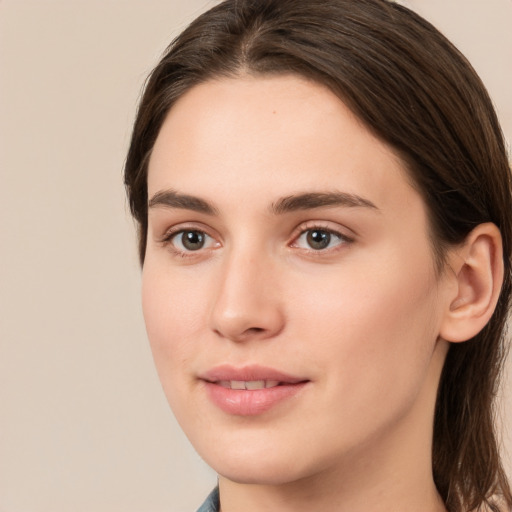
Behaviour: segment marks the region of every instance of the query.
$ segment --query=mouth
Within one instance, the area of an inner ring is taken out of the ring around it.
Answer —
[[[241,367],[236,367],[229,365],[219,365],[199,375],[200,379],[208,382],[217,384],[223,387],[234,389],[257,389],[270,388],[282,385],[288,385],[295,384],[309,380],[301,377],[289,374],[273,368],[257,365],[248,365]]]
[[[238,390],[258,390],[272,388],[282,385],[285,385],[285,383],[273,380],[256,380],[250,381],[234,380],[230,381],[226,380],[224,381],[211,382],[220,386],[227,389]]]
[[[199,378],[204,384],[204,388],[208,397],[213,404],[229,415],[242,416],[257,416],[277,407],[284,402],[288,402],[299,394],[311,380],[289,375],[271,368],[256,366],[248,366],[241,368],[237,368],[229,366],[219,366],[205,373]]]

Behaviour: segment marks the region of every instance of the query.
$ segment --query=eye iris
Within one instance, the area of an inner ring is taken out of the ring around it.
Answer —
[[[307,235],[307,242],[309,246],[313,249],[318,250],[323,249],[329,246],[331,239],[331,235],[329,232],[320,230],[310,230]]]
[[[198,231],[185,231],[181,236],[181,240],[184,247],[188,250],[192,251],[201,249],[205,243],[205,234]]]

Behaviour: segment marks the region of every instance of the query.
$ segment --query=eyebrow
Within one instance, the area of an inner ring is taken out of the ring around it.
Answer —
[[[154,194],[148,203],[148,208],[165,207],[190,210],[210,215],[215,215],[218,213],[215,207],[208,202],[202,199],[197,197],[179,193],[173,190],[163,190],[165,191],[160,191]]]
[[[325,207],[362,207],[372,209],[379,211],[379,208],[372,202],[358,195],[342,192],[312,192],[286,196],[271,204],[270,209],[271,213],[278,215],[296,211],[300,211]],[[154,194],[148,203],[148,208],[165,207],[190,210],[210,215],[217,215],[218,211],[212,204],[205,200],[198,197],[182,194],[174,190],[164,190]]]
[[[288,196],[281,199],[271,205],[271,211],[276,214],[326,207],[361,207],[373,209],[379,211],[378,207],[372,202],[364,198],[354,194],[339,192],[332,192],[320,193],[307,193]]]

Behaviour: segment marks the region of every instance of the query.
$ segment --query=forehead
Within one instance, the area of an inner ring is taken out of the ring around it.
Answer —
[[[323,191],[334,188],[348,193],[369,194],[373,203],[382,204],[414,191],[409,185],[404,165],[392,149],[373,135],[339,98],[324,86],[293,75],[266,77],[247,77],[212,80],[194,87],[181,97],[172,108],[162,126],[149,162],[148,182],[149,196],[168,188],[207,197],[214,195],[220,201],[252,195],[268,199],[301,191]]]

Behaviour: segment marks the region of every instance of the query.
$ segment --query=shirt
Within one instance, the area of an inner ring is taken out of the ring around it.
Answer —
[[[197,511],[198,512],[219,512],[220,510],[219,490],[217,486],[209,495],[205,501]]]

